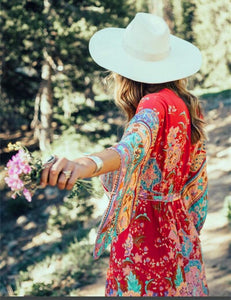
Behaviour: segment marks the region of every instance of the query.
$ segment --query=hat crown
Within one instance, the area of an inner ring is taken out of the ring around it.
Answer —
[[[169,40],[170,34],[169,29],[167,25],[163,19],[155,15],[150,14],[146,13],[137,13],[135,17],[127,27],[125,30],[123,37],[123,47],[126,52],[135,57],[142,60],[148,60],[153,61],[160,60],[164,58],[169,54],[170,48],[170,44]]]
[[[170,33],[167,23],[161,18],[152,14],[142,13],[137,13],[135,17],[126,28],[107,28],[100,30],[94,34],[90,41],[89,48],[91,56],[98,64],[104,68],[119,74],[127,78],[135,81],[153,84],[168,82],[185,78],[197,72],[201,68],[202,57],[198,48],[189,42],[175,36]]]

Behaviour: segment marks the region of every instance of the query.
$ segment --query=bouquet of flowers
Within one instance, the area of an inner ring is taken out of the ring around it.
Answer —
[[[29,151],[18,142],[15,144],[8,144],[8,149],[18,151],[17,154],[12,157],[7,164],[7,177],[5,177],[5,181],[12,191],[13,191],[12,198],[16,198],[17,195],[21,196],[23,195],[28,201],[32,201],[32,195],[35,191],[39,185],[40,177],[43,167],[42,160],[38,158],[33,157]]]
[[[40,178],[44,165],[41,159],[35,157],[29,152],[27,148],[21,145],[18,141],[15,145],[11,143],[8,145],[8,149],[18,151],[8,162],[6,166],[7,174],[5,178],[5,182],[10,188],[13,193],[11,197],[15,199],[17,195],[25,197],[27,201],[31,202],[33,195],[40,185]],[[79,188],[83,188],[89,191],[93,188],[90,181],[84,180],[78,180],[74,186],[68,198],[74,198],[78,193]]]

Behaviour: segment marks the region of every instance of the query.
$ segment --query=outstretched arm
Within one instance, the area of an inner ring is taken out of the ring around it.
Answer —
[[[130,122],[125,132],[121,141],[117,145],[117,146],[111,149],[106,149],[100,152],[92,154],[102,159],[103,163],[103,167],[99,172],[95,172],[96,168],[96,165],[93,161],[86,157],[82,157],[71,161],[66,158],[56,158],[54,163],[46,166],[42,173],[41,180],[41,187],[45,187],[47,185],[55,186],[56,185],[61,189],[71,190],[78,179],[87,178],[111,172],[119,169],[121,164],[121,149],[131,149],[132,154],[129,160],[133,160],[136,151],[144,153],[141,156],[145,153],[150,145],[148,141],[151,138],[154,142],[158,128],[158,118],[155,112],[150,109],[144,109],[136,114]],[[69,179],[66,178],[64,171],[68,171],[72,174]],[[140,142],[144,149],[141,152],[141,148],[137,149]],[[148,133],[150,130],[152,133],[148,139]],[[148,127],[151,126],[151,129]]]
[[[55,186],[56,185],[61,189],[65,189],[70,190],[72,189],[76,181],[81,178],[87,178],[100,175],[111,171],[118,170],[120,166],[120,157],[117,152],[110,149],[106,149],[100,152],[92,154],[99,157],[103,162],[103,167],[99,172],[95,172],[96,168],[96,164],[90,159],[86,157],[82,157],[74,160],[69,160],[66,158],[57,158],[53,164],[48,165],[43,171],[41,177],[41,186],[44,187],[47,185]],[[71,175],[69,179],[67,179],[63,171],[70,171]]]

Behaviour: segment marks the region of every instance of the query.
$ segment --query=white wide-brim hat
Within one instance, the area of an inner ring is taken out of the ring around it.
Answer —
[[[137,13],[135,17],[126,28],[109,28],[103,29],[95,33],[90,40],[89,47],[90,54],[96,63],[107,70],[113,71],[129,79],[140,82],[149,83],[162,83],[176,80],[188,77],[194,74],[200,69],[202,60],[200,50],[192,44],[171,34],[167,25],[163,19],[155,15],[147,13]]]

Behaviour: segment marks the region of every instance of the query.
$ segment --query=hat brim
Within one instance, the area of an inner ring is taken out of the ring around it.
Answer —
[[[139,82],[150,83],[162,83],[176,80],[188,77],[196,73],[201,68],[202,58],[199,49],[192,44],[171,34],[170,37],[170,47],[171,47],[169,55],[164,59],[157,61],[151,61],[141,60],[128,54],[124,49],[122,45],[122,38],[125,29],[119,28],[106,28],[95,33],[90,40],[89,47],[90,54],[95,62],[100,66],[108,70],[113,71],[125,77]]]

